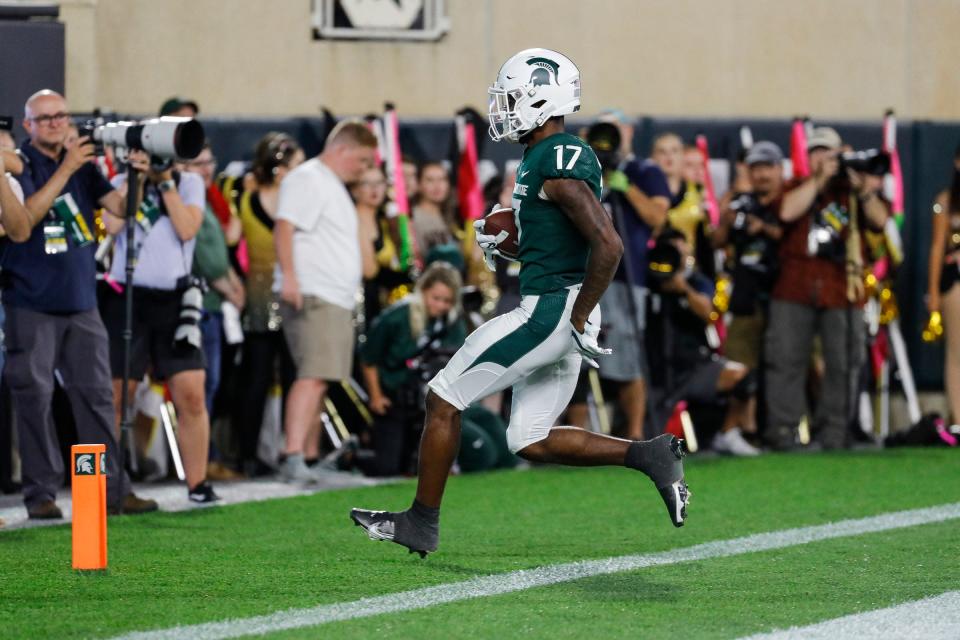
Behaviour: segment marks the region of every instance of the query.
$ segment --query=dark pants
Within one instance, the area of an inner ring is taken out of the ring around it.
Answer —
[[[204,311],[200,325],[202,337],[203,351],[206,359],[205,396],[207,410],[212,419],[213,413],[213,401],[220,384],[221,372],[221,360],[223,325],[223,313]]]
[[[864,359],[864,331],[862,310],[854,308],[825,309],[774,299],[770,306],[769,321],[765,341],[767,427],[765,438],[774,447],[790,447],[793,443],[797,426],[806,411],[806,385],[815,334],[820,336],[825,367],[825,376],[822,382],[815,414],[811,422],[812,437],[826,448],[844,447],[847,441],[847,428],[855,407],[856,393],[852,383]]]
[[[395,476],[415,472],[413,457],[419,443],[424,417],[423,411],[409,403],[405,403],[398,393],[392,393],[388,391],[387,395],[393,404],[384,415],[374,415],[373,442],[375,456],[371,468],[364,470],[369,476]]]
[[[56,497],[57,490],[63,483],[64,468],[57,441],[51,410],[54,387],[54,370],[58,371],[70,402],[81,444],[106,444],[108,503],[117,506],[130,491],[129,478],[120,465],[121,457],[115,433],[108,336],[97,310],[67,315],[52,315],[6,306],[6,336],[7,358],[5,373],[16,411],[22,469],[24,503],[29,508]]]
[[[234,424],[239,432],[241,447],[241,457],[246,462],[254,462],[257,458],[257,452],[267,395],[277,379],[278,374],[284,397],[295,379],[296,373],[295,366],[281,331],[272,332],[252,332],[245,334],[242,350],[242,358],[237,384],[238,394]]]

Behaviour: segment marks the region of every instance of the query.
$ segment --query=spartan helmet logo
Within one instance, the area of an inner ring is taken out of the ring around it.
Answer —
[[[527,60],[527,64],[534,67],[530,80],[530,84],[537,86],[553,84],[557,84],[556,78],[557,78],[559,65],[552,60],[541,57],[535,57]]]
[[[95,473],[93,466],[94,459],[93,458],[93,454],[81,454],[76,457],[75,463],[76,469],[76,474],[83,475],[94,475]]]

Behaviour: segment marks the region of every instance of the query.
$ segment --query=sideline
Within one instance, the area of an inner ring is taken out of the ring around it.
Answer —
[[[638,570],[643,568],[740,555],[783,548],[820,541],[960,519],[960,502],[934,507],[896,512],[814,526],[782,530],[711,542],[657,553],[621,556],[600,560],[573,562],[499,574],[353,601],[280,611],[272,614],[162,629],[129,633],[118,636],[113,640],[176,640],[182,638],[197,640],[218,640],[308,627],[384,614],[414,610],[481,597],[492,596],[573,581],[594,576]]]
[[[162,512],[188,511],[199,508],[217,508],[228,505],[308,495],[334,490],[378,485],[396,481],[396,478],[374,479],[342,472],[328,472],[318,484],[310,485],[289,484],[270,478],[214,483],[215,490],[222,500],[214,505],[199,507],[188,500],[185,484],[172,482],[160,484],[148,483],[135,483],[132,488],[139,497],[156,499]],[[60,489],[56,501],[63,512],[65,518],[57,520],[29,520],[20,494],[0,496],[0,517],[6,521],[6,525],[0,528],[0,536],[7,531],[38,527],[70,525],[72,514],[71,493],[69,489]]]
[[[896,638],[900,640],[954,640],[960,637],[960,591],[953,591],[936,596],[882,609],[846,616],[817,623],[804,627],[797,627],[749,636],[741,640],[836,640],[866,638]]]

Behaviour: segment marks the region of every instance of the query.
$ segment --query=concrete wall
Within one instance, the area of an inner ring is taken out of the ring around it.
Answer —
[[[633,113],[698,116],[789,116],[804,112],[816,117],[873,118],[891,106],[904,118],[960,119],[960,88],[954,68],[960,56],[960,0],[723,0],[448,0],[452,30],[437,43],[407,43],[312,40],[310,0],[63,0],[61,13],[67,25],[67,88],[74,110],[103,106],[126,112],[149,113],[174,92],[197,99],[207,114],[310,115],[323,103],[338,113],[365,113],[392,99],[405,116],[446,116],[467,103],[485,109],[486,89],[503,59],[521,48],[542,45],[568,54],[582,69],[585,113],[616,104]]]

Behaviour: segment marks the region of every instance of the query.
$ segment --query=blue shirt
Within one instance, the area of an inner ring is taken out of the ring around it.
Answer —
[[[606,197],[613,206],[619,206],[623,220],[623,228],[620,228],[618,220],[614,216],[614,222],[625,246],[625,251],[615,276],[616,280],[627,282],[626,266],[630,267],[630,273],[635,286],[646,286],[647,258],[648,245],[653,231],[622,193],[613,192]],[[621,170],[626,174],[630,182],[641,190],[649,198],[660,196],[669,199],[671,195],[666,177],[662,170],[651,161],[630,160]]]
[[[34,227],[28,241],[21,243],[3,240],[0,256],[5,282],[3,297],[4,304],[39,312],[61,314],[88,311],[96,308],[96,269],[95,260],[96,242],[79,248],[68,235],[68,250],[58,254],[46,254],[44,230],[46,218]],[[72,175],[62,193],[70,193],[90,229],[94,229],[94,213],[100,199],[114,189],[93,164],[89,162]],[[19,148],[25,161],[24,173],[18,177],[26,200],[46,184],[60,165],[63,156],[57,161],[42,153],[27,140]]]

